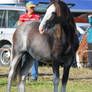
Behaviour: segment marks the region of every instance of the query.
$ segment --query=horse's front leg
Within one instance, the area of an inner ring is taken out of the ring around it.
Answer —
[[[28,54],[26,54],[26,58],[23,66],[20,73],[21,79],[19,84],[18,85],[18,92],[26,92],[25,88],[26,78],[27,75],[29,70],[32,66],[33,65],[33,61],[32,57]]]
[[[60,92],[66,92],[66,86],[68,79],[69,74],[70,66],[65,66],[63,70],[63,75],[62,80],[62,84]]]
[[[59,65],[58,65],[54,63],[52,69],[53,67],[53,80],[54,88],[54,92],[58,92],[58,87],[60,78],[59,80]]]
[[[7,92],[11,92],[11,84],[13,79],[15,75],[15,71],[17,66],[19,62],[19,58],[22,56],[18,54],[19,55],[17,55],[14,57],[12,62],[11,63],[10,69],[8,77],[8,81]]]

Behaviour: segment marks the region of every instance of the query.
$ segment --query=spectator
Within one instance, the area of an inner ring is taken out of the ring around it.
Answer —
[[[22,24],[22,23],[27,21],[32,20],[38,19],[39,21],[40,17],[39,14],[35,14],[34,12],[35,4],[34,6],[33,2],[28,2],[26,5],[27,13],[20,16],[18,23],[18,25]],[[35,60],[33,65],[32,68],[31,77],[32,75],[32,81],[36,81],[38,77],[38,62],[39,61]]]
[[[88,48],[88,50],[92,50],[92,15],[89,15],[88,18],[90,26],[89,30],[88,28],[87,36]],[[88,52],[88,60],[89,66],[91,66],[92,68],[92,52]]]

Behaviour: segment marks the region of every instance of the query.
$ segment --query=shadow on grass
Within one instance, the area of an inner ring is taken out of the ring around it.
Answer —
[[[77,77],[79,78],[73,77],[75,78],[71,77],[70,76],[69,80],[92,80],[92,77]],[[40,78],[41,77],[46,76],[50,77],[54,75],[52,73],[50,74],[46,73],[48,74],[44,73],[39,73]],[[0,79],[1,78],[7,77],[8,79],[8,74],[2,74],[4,75],[0,75]],[[0,83],[0,85],[1,85],[1,84]]]
[[[39,76],[53,76],[53,74],[49,74],[43,73],[39,73]]]
[[[0,87],[1,86],[7,85],[7,81],[6,83],[0,83]]]
[[[2,74],[4,75],[0,75],[0,78],[7,77],[8,77],[8,74]]]
[[[85,78],[79,77],[81,78],[69,78],[69,80],[92,80],[92,77],[83,77]]]
[[[39,76],[53,76],[53,74],[49,74],[43,73],[39,73]],[[7,77],[8,77],[8,74],[2,74],[4,75],[0,75],[0,78]]]

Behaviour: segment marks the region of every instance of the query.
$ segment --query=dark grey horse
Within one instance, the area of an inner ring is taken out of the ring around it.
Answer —
[[[16,30],[13,36],[12,56],[11,62],[9,75],[8,78],[8,85],[7,92],[11,92],[11,86],[12,80],[17,80],[18,86],[18,92],[25,92],[25,86],[26,76],[33,63],[33,60],[36,59],[43,62],[50,63],[52,64],[53,73],[54,77],[53,84],[54,82],[54,92],[58,92],[59,78],[59,67],[61,64],[64,68],[63,71],[62,84],[60,92],[66,92],[66,86],[68,78],[70,67],[72,63],[75,56],[76,51],[78,47],[78,39],[76,33],[76,27],[72,16],[66,4],[63,2],[52,0],[51,1],[49,7],[41,23],[41,25],[39,21],[36,20],[26,22],[20,25]],[[22,58],[26,53],[26,60],[23,64]],[[44,33],[41,35],[40,33]],[[40,30],[40,32],[39,33],[39,28]]]

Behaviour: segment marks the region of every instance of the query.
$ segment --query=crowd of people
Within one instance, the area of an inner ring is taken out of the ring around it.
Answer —
[[[87,32],[87,40],[88,46],[88,50],[90,50],[88,53],[88,60],[89,66],[92,66],[92,51],[91,53],[92,47],[92,15],[89,15],[88,18],[90,26]]]

